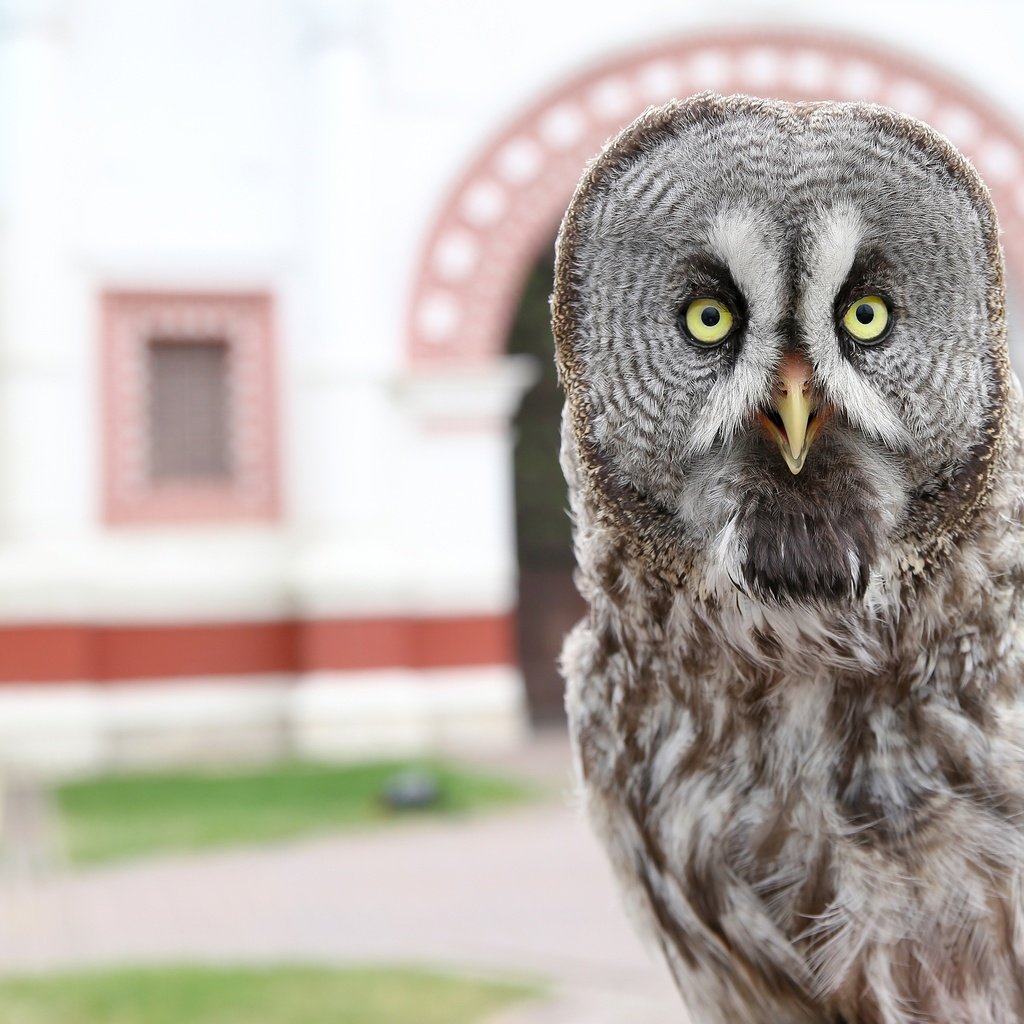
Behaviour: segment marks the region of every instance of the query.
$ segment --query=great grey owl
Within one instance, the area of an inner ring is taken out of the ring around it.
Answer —
[[[924,123],[871,104],[788,103],[705,94],[648,111],[608,145],[583,176],[559,232],[553,314],[558,366],[566,395],[562,464],[569,483],[581,588],[590,613],[567,638],[562,659],[576,763],[588,810],[636,914],[657,940],[695,1022],[771,1024],[1005,1024],[1024,1021],[1024,667],[1021,394],[1007,362],[1003,270],[994,206],[973,167]]]

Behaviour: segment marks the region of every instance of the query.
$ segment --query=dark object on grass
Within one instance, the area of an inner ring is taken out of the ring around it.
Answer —
[[[381,794],[381,801],[390,809],[396,811],[418,810],[436,806],[441,798],[441,788],[437,776],[428,770],[418,769],[411,769],[397,773],[387,780]]]

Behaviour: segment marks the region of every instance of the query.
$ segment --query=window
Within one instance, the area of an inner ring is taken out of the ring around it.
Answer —
[[[272,398],[270,297],[261,293],[207,294],[111,292],[103,297],[104,400],[106,483],[106,519],[113,523],[132,523],[273,518],[277,513],[274,405]]]
[[[228,433],[229,398],[228,391],[228,346],[224,340],[187,340],[156,338],[149,342],[147,357],[149,467],[153,482],[182,481],[231,480],[232,462]]]

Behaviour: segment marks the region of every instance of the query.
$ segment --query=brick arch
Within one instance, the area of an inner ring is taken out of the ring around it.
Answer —
[[[554,232],[584,165],[609,138],[647,106],[705,89],[769,95],[792,100],[829,98],[870,100],[898,108],[932,123],[973,160],[992,191],[1000,217],[1011,282],[1024,287],[1024,136],[1015,123],[984,97],[942,71],[866,39],[781,30],[697,34],[606,61],[570,79],[528,107],[481,150],[449,192],[432,225],[421,254],[408,309],[407,358],[415,366],[486,361],[502,352],[525,274]]]

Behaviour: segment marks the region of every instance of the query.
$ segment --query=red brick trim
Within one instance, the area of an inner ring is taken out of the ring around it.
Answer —
[[[465,666],[481,664],[515,664],[512,616],[477,616],[471,617],[424,619],[321,620],[302,623],[298,628],[301,661],[309,669],[367,669],[400,666],[426,668]]]
[[[198,292],[108,291],[101,298],[102,399],[104,474],[104,512],[107,523],[119,525],[208,521],[268,520],[277,518],[279,512],[277,438],[273,345],[274,314],[270,295],[262,292]],[[230,370],[230,423],[233,469],[231,478],[222,482],[154,483],[148,467],[147,404],[145,361],[148,341],[159,333],[186,340],[215,336],[227,345]]]
[[[330,619],[236,623],[117,625],[34,624],[0,627],[0,683],[92,681],[101,682],[146,679],[403,668],[416,669],[515,664],[512,614],[487,616]]]

